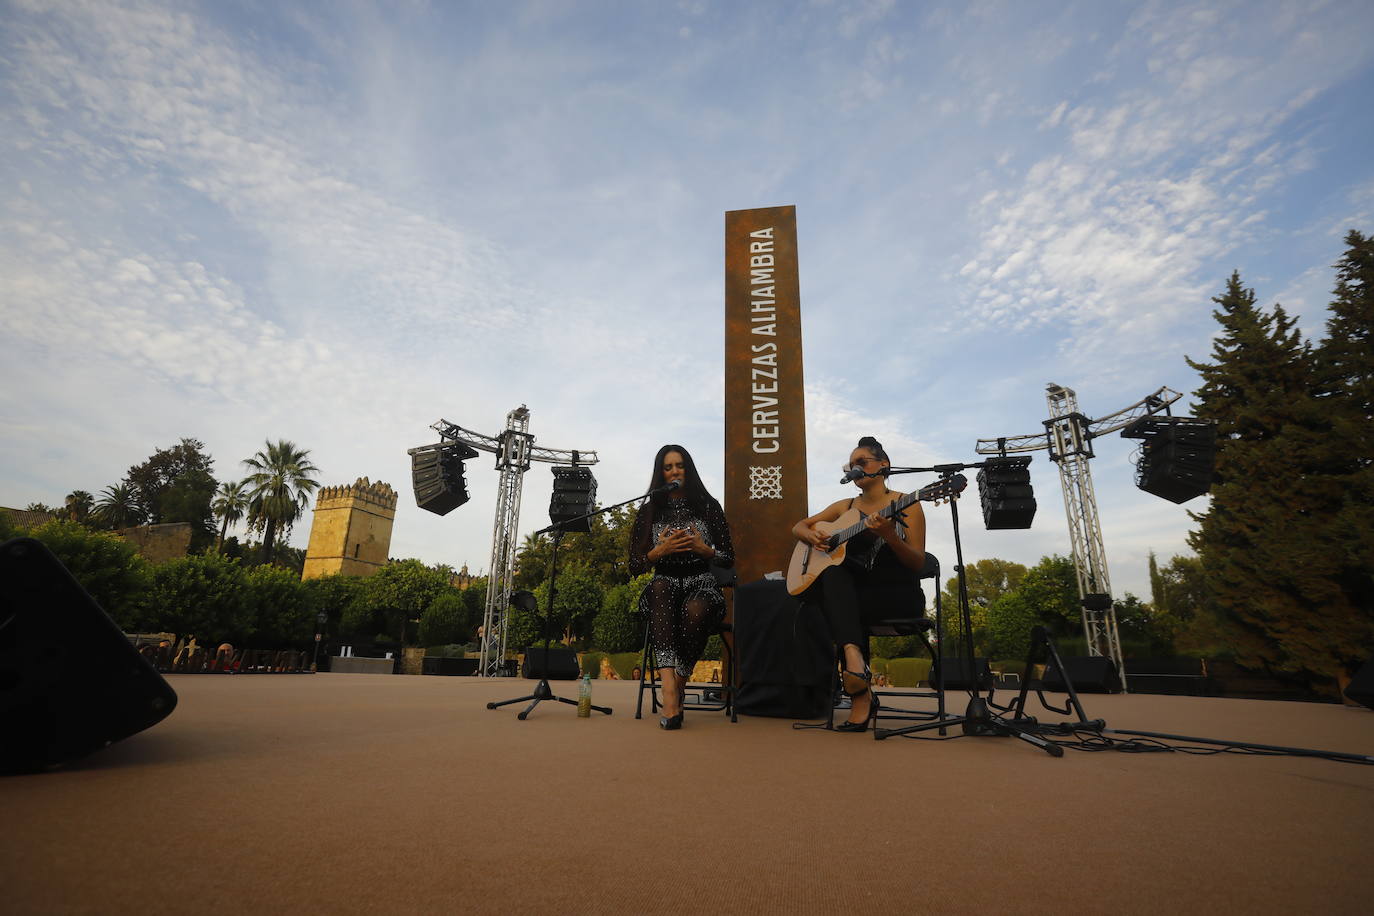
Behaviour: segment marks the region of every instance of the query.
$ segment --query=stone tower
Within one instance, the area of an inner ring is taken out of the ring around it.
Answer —
[[[382,568],[387,562],[398,496],[390,486],[383,482],[372,483],[364,476],[353,484],[322,488],[318,493],[302,577],[306,580],[334,574],[368,576]]]

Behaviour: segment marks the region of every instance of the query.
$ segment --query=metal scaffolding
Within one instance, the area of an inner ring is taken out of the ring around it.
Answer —
[[[507,611],[509,607],[516,554],[518,550],[518,529],[523,477],[533,461],[579,466],[597,464],[598,458],[594,451],[545,449],[534,447],[535,437],[528,432],[529,411],[524,404],[507,414],[505,431],[495,437],[485,436],[442,419],[431,426],[443,437],[438,446],[456,442],[496,455],[496,469],[501,471],[492,537],[492,545],[478,674],[485,677],[499,675],[507,649]]]
[[[1058,465],[1081,604],[1085,636],[1090,655],[1111,657],[1124,680],[1124,668],[1099,517],[1088,461],[1094,456],[1092,441],[1099,436],[1118,431],[1139,418],[1163,410],[1183,396],[1165,386],[1128,407],[1093,421],[1079,412],[1075,391],[1053,383],[1046,386],[1050,418],[1044,422],[1045,433],[977,440],[978,454],[1000,454],[1049,449],[1050,458]]]

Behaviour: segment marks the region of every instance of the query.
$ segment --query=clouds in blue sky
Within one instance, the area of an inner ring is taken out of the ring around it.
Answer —
[[[809,3],[209,4],[9,2],[0,17],[0,318],[9,380],[0,396],[0,504],[56,503],[72,488],[99,491],[156,448],[190,435],[206,441],[225,480],[269,437],[309,447],[326,483],[383,478],[403,493],[392,554],[486,568],[497,480],[485,456],[471,465],[472,503],[441,520],[412,507],[405,449],[434,439],[428,425],[441,417],[492,434],[512,407],[528,403],[539,445],[598,450],[602,498],[625,499],[641,487],[657,445],[678,440],[692,448],[715,490],[721,489],[723,211],[795,203],[798,213],[813,503],[841,496],[830,475],[858,435],[877,434],[900,462],[972,459],[975,438],[1037,431],[1048,381],[1076,388],[1085,414],[1110,414],[1163,384],[1186,392],[1197,384],[1182,356],[1205,357],[1214,328],[1209,301],[1232,269],[1319,334],[1342,233],[1374,224],[1370,97],[1374,9],[1365,3]],[[1143,592],[1145,551],[1180,552],[1189,523],[1185,510],[1134,490],[1127,442],[1101,443],[1093,468],[1114,584]],[[1042,509],[1032,532],[966,532],[968,552],[1026,561],[1069,549],[1054,471],[1041,454],[1034,466]],[[526,479],[523,532],[542,525],[551,476],[537,467]]]

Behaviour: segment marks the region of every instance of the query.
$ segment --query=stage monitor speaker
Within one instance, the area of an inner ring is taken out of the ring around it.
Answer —
[[[937,687],[942,666],[945,671],[944,686],[946,690],[987,689],[993,685],[993,678],[988,657],[975,658],[972,669],[966,657],[942,657],[933,664],[929,676],[930,687]],[[970,672],[976,672],[977,682],[974,684],[974,675]]]
[[[1349,699],[1368,707],[1374,709],[1374,658],[1370,658],[1360,669],[1345,689],[1344,693]]]
[[[545,649],[531,647],[525,649],[521,670],[521,676],[526,679],[577,680],[581,675],[578,659],[575,651],[565,648],[548,648],[547,670],[543,667]]]
[[[443,516],[470,500],[464,473],[464,461],[477,456],[477,451],[461,443],[451,442],[439,447],[412,452],[412,479],[417,507]]]
[[[422,659],[422,675],[459,676],[467,676],[476,674],[479,659],[468,658],[434,657],[427,656]]]
[[[157,671],[131,645],[121,630],[41,542],[19,537],[0,546],[0,772],[30,772],[69,762],[151,727],[172,713],[178,696]]]
[[[1103,656],[1076,656],[1063,659],[1065,672],[1076,691],[1087,693],[1118,693],[1121,689],[1120,678],[1113,659]],[[1059,692],[1067,692],[1066,682],[1057,667],[1051,661],[1042,679],[1042,689]]]

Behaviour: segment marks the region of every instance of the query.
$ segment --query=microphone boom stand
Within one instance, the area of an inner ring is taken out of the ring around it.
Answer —
[[[588,519],[652,495],[657,490],[652,490],[648,493],[569,519],[554,523],[536,532],[536,536],[548,533],[553,534],[553,549],[551,559],[549,591],[544,618],[542,622],[545,636],[544,649],[539,681],[532,694],[507,700],[486,703],[487,708],[491,709],[526,701],[531,701],[528,707],[518,714],[518,720],[525,720],[530,712],[541,702],[554,701],[574,706],[578,705],[578,701],[555,695],[548,682],[548,653],[551,640],[554,602],[556,593],[557,555],[562,536],[566,533],[565,526]],[[609,715],[613,714],[610,707],[592,705],[591,709]]]
[[[944,716],[928,723],[894,729],[874,729],[875,740],[936,729],[943,735],[948,727],[960,726],[963,734],[971,736],[1014,736],[1056,757],[1063,757],[1062,748],[992,713],[978,686],[966,576],[962,552],[956,496],[949,499],[955,549],[961,634],[971,685],[969,702],[963,716]],[[983,465],[956,463],[923,468],[890,469],[889,475],[924,472],[934,472],[948,478],[966,469]],[[943,696],[945,667],[942,663],[938,678],[940,691]]]

